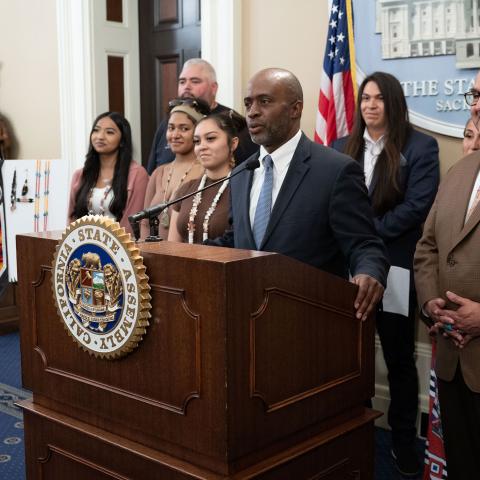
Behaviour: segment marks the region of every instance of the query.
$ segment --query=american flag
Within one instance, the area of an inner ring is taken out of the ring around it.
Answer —
[[[330,16],[320,89],[315,135],[315,141],[327,145],[336,139],[348,135],[352,129],[355,107],[355,61],[353,35],[353,16],[351,0],[333,0],[330,10]]]

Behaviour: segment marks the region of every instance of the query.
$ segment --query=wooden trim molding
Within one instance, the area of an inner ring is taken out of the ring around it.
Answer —
[[[352,349],[355,343],[355,349],[349,361],[332,376],[321,378],[312,371],[312,377],[307,381],[302,376],[300,385],[300,379],[285,378],[280,385],[269,381],[276,375],[270,370],[275,369],[281,364],[281,358],[287,356],[292,361],[302,362],[298,358],[303,346],[312,352],[319,351],[320,338],[311,333],[317,328],[327,328],[321,325],[324,311],[336,316],[338,326],[350,323],[351,312],[339,309],[326,303],[320,303],[287,291],[273,287],[265,289],[263,301],[258,310],[251,315],[250,322],[250,396],[261,399],[267,412],[271,412],[284,408],[307,398],[349,382],[360,376],[362,365],[362,322],[357,322],[357,329],[352,340]],[[288,313],[282,320],[282,327],[292,329],[290,336],[285,336],[289,343],[273,345],[268,339],[278,320],[271,312],[286,311],[290,308],[298,310],[302,307],[305,314],[300,322],[296,320],[290,323]]]

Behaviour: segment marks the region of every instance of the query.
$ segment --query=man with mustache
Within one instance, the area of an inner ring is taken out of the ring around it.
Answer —
[[[218,88],[218,84],[216,78],[216,73],[212,65],[208,62],[199,58],[193,58],[186,61],[179,76],[178,83],[178,98],[199,98],[207,102],[213,114],[231,110],[230,108],[216,102],[216,96]],[[147,170],[150,175],[159,165],[172,162],[175,156],[168,147],[166,138],[167,124],[167,118],[160,124],[155,134],[148,162]],[[234,154],[237,165],[257,151],[258,147],[252,142],[246,128],[239,132],[239,133],[239,145]]]
[[[452,480],[478,478],[480,467],[480,353],[480,209],[480,153],[475,151],[455,164],[442,182],[436,198],[425,224],[423,235],[417,245],[414,262],[416,289],[423,319],[431,325],[430,334],[437,334],[436,366],[440,406],[448,474],[448,478]],[[480,117],[480,72],[471,90],[465,94],[465,100],[471,108],[472,120],[478,129]]]
[[[351,273],[353,282],[359,286],[355,304],[357,319],[365,320],[382,296],[388,270],[385,247],[376,233],[362,170],[351,158],[310,141],[299,129],[303,105],[303,91],[298,79],[289,71],[277,68],[261,70],[249,81],[244,101],[248,128],[253,141],[261,147],[258,156],[262,166],[253,172],[246,170],[231,179],[231,214],[234,227],[214,244],[239,248],[277,252],[345,278]]]

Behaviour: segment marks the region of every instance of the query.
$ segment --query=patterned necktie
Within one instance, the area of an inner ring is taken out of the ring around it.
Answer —
[[[466,224],[469,218],[479,203],[480,201],[480,188],[478,188],[474,199],[470,207],[467,212],[465,219],[465,224]]]
[[[272,207],[273,168],[273,162],[271,157],[268,155],[263,158],[264,170],[264,179],[255,212],[253,230],[253,234],[257,249],[260,248],[269,220]]]

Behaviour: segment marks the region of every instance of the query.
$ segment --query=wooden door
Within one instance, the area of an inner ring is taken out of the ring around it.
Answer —
[[[142,162],[146,166],[154,134],[159,123],[164,117],[168,105],[168,101],[177,96],[177,78],[183,63],[189,58],[200,57],[201,51],[200,8],[200,0],[140,0],[139,5],[139,38],[140,60],[140,84],[142,144]]]
[[[91,2],[92,14],[91,30],[92,52],[92,82],[94,94],[94,117],[105,111],[117,111],[125,115],[131,125],[134,151],[133,158],[139,162],[141,151],[140,106],[138,100],[140,94],[139,75],[138,16],[137,0],[109,0]]]

